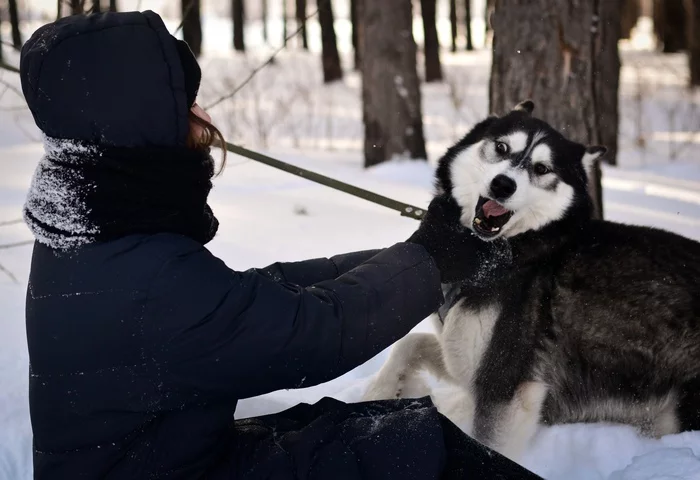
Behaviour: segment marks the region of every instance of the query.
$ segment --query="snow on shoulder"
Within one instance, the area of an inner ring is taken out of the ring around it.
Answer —
[[[88,217],[89,211],[84,200],[84,193],[96,187],[85,181],[80,169],[74,166],[93,157],[98,152],[95,148],[68,140],[54,139],[44,135],[44,146],[45,154],[37,165],[24,208],[24,219],[38,242],[59,250],[67,250],[90,242],[93,235],[98,233],[97,227],[89,222]]]

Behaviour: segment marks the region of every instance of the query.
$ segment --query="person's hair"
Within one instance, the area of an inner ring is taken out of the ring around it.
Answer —
[[[226,162],[227,151],[225,145],[225,140],[223,135],[218,128],[190,111],[188,115],[190,122],[202,127],[204,133],[200,136],[195,136],[191,128],[186,142],[187,148],[200,149],[204,149],[212,147],[219,147],[222,151],[222,160],[216,175],[220,175],[225,166]]]

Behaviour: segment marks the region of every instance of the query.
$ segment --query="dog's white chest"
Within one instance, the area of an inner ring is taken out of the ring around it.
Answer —
[[[441,333],[441,340],[446,367],[450,375],[466,388],[470,389],[472,382],[490,342],[495,324],[500,314],[500,306],[494,304],[478,309],[471,309],[463,307],[463,300],[449,310],[446,316],[444,326]]]

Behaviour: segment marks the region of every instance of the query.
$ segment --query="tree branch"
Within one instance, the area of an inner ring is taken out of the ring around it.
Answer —
[[[26,241],[22,241],[13,243],[5,244],[0,244],[0,249],[8,249],[15,248],[32,244],[34,243],[34,240],[28,240]]]
[[[19,242],[2,245],[0,245],[0,249],[7,249],[27,245],[34,242],[32,241],[22,241],[24,242]],[[0,272],[3,273],[9,277],[13,283],[17,284],[19,283],[17,279],[13,273],[1,264],[0,265]],[[5,221],[0,221],[0,227],[8,226],[23,223],[23,219],[21,218]]]
[[[7,90],[11,91],[17,95],[22,99],[24,100],[24,96],[22,92],[8,82],[0,78],[0,83],[4,88],[1,93],[0,91],[0,98]]]
[[[5,274],[10,278],[13,283],[17,284],[19,283],[17,279],[13,273],[6,268],[1,264],[0,265],[0,272],[4,273]]]
[[[20,72],[19,68],[13,66],[0,61],[0,69],[8,70],[9,71],[15,73],[20,73]]]
[[[21,106],[23,105],[11,105],[13,106],[4,107],[0,107],[0,111],[7,112],[18,112],[25,111],[29,108],[28,107],[27,105]]]
[[[210,109],[229,99],[233,98],[238,92],[250,82],[257,73],[270,64],[274,62],[275,57],[285,48],[285,44],[304,30],[306,21],[318,14],[318,7],[314,12],[306,17],[305,22],[300,25],[295,31],[286,37],[282,46],[275,50],[267,60],[251,71],[249,75],[231,92],[218,98],[218,99],[204,107],[206,109]]]
[[[191,12],[195,3],[195,1],[193,0],[189,0],[189,2],[184,14],[180,23],[173,33],[172,34],[173,36],[177,35],[180,30],[184,27],[184,24]]]
[[[0,221],[0,227],[8,226],[22,223],[25,221],[21,218],[16,219],[7,221]]]

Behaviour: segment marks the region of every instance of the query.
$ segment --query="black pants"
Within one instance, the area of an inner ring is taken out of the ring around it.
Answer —
[[[476,479],[540,479],[536,475],[472,439],[438,412],[428,397],[420,399],[407,399],[347,404],[327,397],[313,405],[302,404],[277,414],[236,421],[233,427],[233,436],[228,453],[208,478],[216,479],[295,480],[367,480],[406,479],[429,480]]]
[[[478,442],[464,433],[453,423],[445,417],[440,415],[446,446],[446,453],[447,457],[446,468],[441,480],[466,479],[525,479],[532,480],[541,478],[523,467]]]

